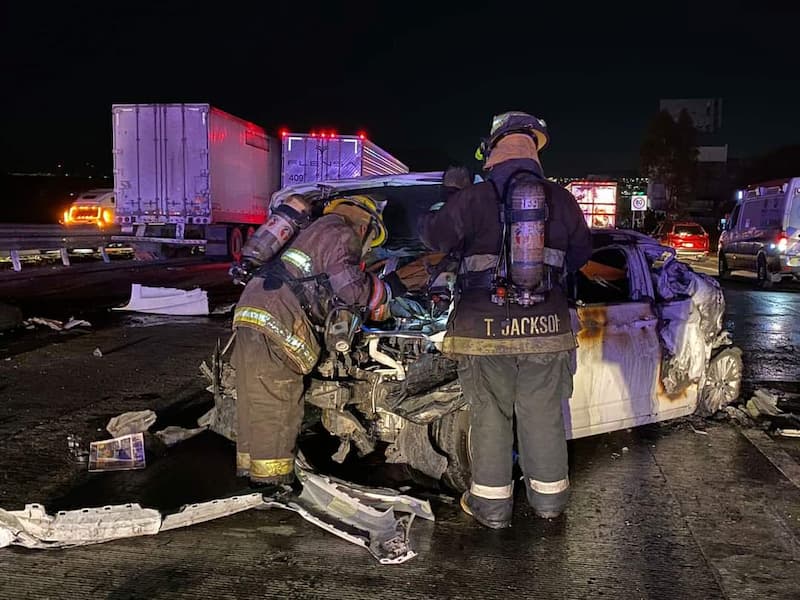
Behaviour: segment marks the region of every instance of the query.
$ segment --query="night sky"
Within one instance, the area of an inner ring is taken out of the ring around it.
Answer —
[[[657,111],[659,98],[723,97],[723,129],[719,137],[734,158],[754,156],[784,145],[800,143],[800,47],[797,42],[798,3],[745,2],[645,3],[593,3],[590,9],[573,2],[525,3],[478,2],[479,8],[466,8],[464,4],[393,2],[344,3],[268,2],[189,2],[151,3],[131,0],[110,2],[7,3],[4,31],[6,171],[49,170],[59,161],[74,167],[89,162],[110,174],[111,158],[110,110],[113,102],[206,102],[261,125],[274,135],[282,126],[299,132],[327,126],[345,134],[365,130],[371,138],[416,170],[439,169],[449,160],[470,161],[479,138],[486,133],[492,114],[513,109],[530,111],[549,122],[552,144],[541,157],[548,175],[574,175],[637,169],[639,144],[649,118]]]

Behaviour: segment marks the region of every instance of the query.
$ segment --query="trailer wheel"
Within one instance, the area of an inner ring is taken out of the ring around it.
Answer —
[[[243,237],[241,229],[237,227],[230,227],[228,234],[228,251],[229,255],[233,260],[238,261],[242,258]]]

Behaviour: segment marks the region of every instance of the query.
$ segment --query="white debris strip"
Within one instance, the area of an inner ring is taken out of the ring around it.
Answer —
[[[37,325],[47,327],[55,331],[66,331],[78,327],[91,327],[91,323],[85,320],[77,319],[70,317],[68,321],[64,322],[54,319],[39,317],[32,317],[24,321],[23,320],[23,325],[29,328],[33,328]]]
[[[209,314],[209,306],[207,292],[201,289],[184,290],[175,288],[151,287],[133,283],[131,287],[131,294],[129,302],[123,307],[114,308],[113,310],[138,312],[165,315],[188,316],[200,316]]]
[[[28,504],[23,510],[15,511],[0,510],[0,548],[15,545],[36,549],[62,548],[106,542],[118,539],[147,535],[209,521],[252,509],[282,508],[300,514],[304,519],[337,536],[367,549],[381,564],[399,564],[416,556],[410,541],[411,526],[416,516],[433,522],[434,516],[429,503],[390,489],[361,486],[315,473],[300,456],[295,470],[303,488],[299,495],[292,494],[290,488],[269,498],[257,492],[183,506],[179,512],[167,514],[135,504],[116,505],[59,512],[51,516],[40,504]]]

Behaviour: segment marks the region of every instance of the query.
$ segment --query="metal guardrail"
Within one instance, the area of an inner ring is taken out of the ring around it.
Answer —
[[[119,233],[118,229],[101,230],[91,227],[67,227],[60,225],[36,224],[0,224],[0,253],[10,255],[14,271],[20,271],[22,267],[22,257],[36,252],[59,251],[62,263],[66,266],[70,266],[69,251],[77,249],[93,249],[101,256],[104,262],[110,262],[106,249],[113,235]]]

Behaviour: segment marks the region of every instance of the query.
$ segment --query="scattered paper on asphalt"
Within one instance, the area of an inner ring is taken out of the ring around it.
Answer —
[[[146,465],[144,439],[142,432],[111,439],[91,442],[89,452],[89,460],[88,471],[94,472],[143,469]]]
[[[152,287],[134,283],[131,287],[131,294],[129,302],[125,306],[114,308],[113,310],[138,312],[155,314],[185,316],[200,316],[209,314],[208,296],[206,291],[198,288],[190,290],[184,290],[175,288],[157,287]]]
[[[191,438],[209,429],[206,426],[189,429],[177,426],[170,426],[156,432],[155,435],[167,446],[171,446]]]
[[[123,413],[109,420],[106,429],[114,438],[141,432],[146,432],[155,422],[157,418],[156,413],[151,410],[142,410]]]

